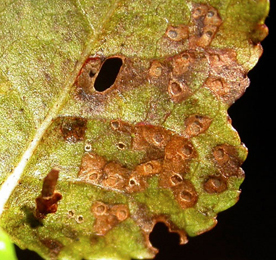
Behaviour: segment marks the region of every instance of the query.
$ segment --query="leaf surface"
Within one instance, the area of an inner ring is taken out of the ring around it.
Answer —
[[[196,236],[216,226],[216,214],[236,204],[240,193],[239,187],[245,177],[240,167],[248,154],[227,114],[227,109],[243,94],[249,83],[246,74],[256,63],[262,52],[259,42],[268,34],[263,21],[267,15],[269,2],[265,0],[247,1],[224,0],[186,1],[149,1],[94,1],[84,0],[68,1],[15,1],[5,0],[1,6],[0,29],[0,171],[1,190],[0,195],[1,225],[20,247],[35,250],[46,259],[108,259],[153,258],[157,251],[149,243],[149,235],[156,222],[164,222],[172,232],[179,232],[181,244],[187,243],[187,236]],[[105,88],[105,81],[109,81],[110,87]]]

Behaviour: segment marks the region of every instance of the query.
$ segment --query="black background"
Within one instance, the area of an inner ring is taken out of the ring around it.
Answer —
[[[157,224],[151,236],[152,244],[159,249],[156,260],[247,260],[276,260],[276,166],[276,144],[275,140],[276,130],[276,119],[275,115],[276,99],[276,41],[272,38],[276,36],[275,7],[275,1],[271,1],[271,11],[266,23],[270,31],[269,35],[263,42],[264,53],[257,65],[249,74],[251,84],[244,95],[228,110],[234,127],[249,150],[248,158],[243,165],[247,177],[241,187],[242,193],[239,202],[233,207],[218,215],[218,224],[213,230],[194,238],[190,238],[189,243],[183,246],[178,245],[178,235],[169,233],[163,224]],[[19,260],[37,260],[42,259],[33,252],[16,248]]]

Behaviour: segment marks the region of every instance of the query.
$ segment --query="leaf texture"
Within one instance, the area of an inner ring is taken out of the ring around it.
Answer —
[[[264,22],[270,3],[265,0],[245,1],[225,0],[185,1],[181,0],[161,1],[84,0],[68,1],[14,1],[6,0],[1,4],[0,31],[0,181],[2,185],[0,193],[1,226],[20,247],[35,250],[46,259],[134,259],[153,258],[157,250],[150,245],[149,234],[157,222],[164,222],[172,232],[179,232],[181,244],[187,242],[187,236],[196,236],[215,227],[218,213],[234,205],[240,196],[239,187],[245,177],[240,167],[248,153],[233,127],[226,110],[242,95],[249,84],[247,73],[256,63],[262,52],[259,42],[268,34]],[[111,82],[109,87],[103,89],[100,77]],[[109,74],[116,66],[117,70],[113,76]]]

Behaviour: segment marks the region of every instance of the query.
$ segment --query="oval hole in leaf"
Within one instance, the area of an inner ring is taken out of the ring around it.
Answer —
[[[122,59],[121,59],[117,57],[115,58],[110,58],[106,60],[102,66],[100,71],[96,79],[94,87],[96,91],[102,92],[106,90],[111,87],[114,83],[116,79],[122,65]]]

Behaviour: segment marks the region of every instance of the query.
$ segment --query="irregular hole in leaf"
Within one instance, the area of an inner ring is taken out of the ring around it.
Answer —
[[[176,247],[179,245],[180,237],[176,232],[170,232],[169,229],[165,223],[161,222],[157,222],[154,226],[154,227],[152,231],[149,236],[152,246],[157,248],[161,251],[159,251],[159,255],[170,248],[171,249],[172,247]]]
[[[123,63],[121,58],[117,57],[113,57],[115,58],[108,58],[103,64],[97,77],[95,82],[94,87],[96,91],[102,92],[110,88],[114,83],[117,77],[121,67]]]

